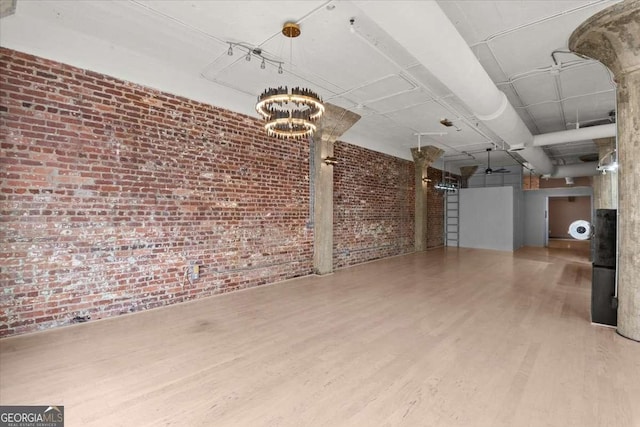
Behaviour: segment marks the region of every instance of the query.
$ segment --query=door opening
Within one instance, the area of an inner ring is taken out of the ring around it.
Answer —
[[[586,240],[582,241],[573,239],[568,232],[570,224],[577,220],[584,220],[592,223],[592,207],[591,196],[550,196],[547,200],[547,227],[546,246],[550,248],[578,249],[588,251],[590,247],[590,241]]]

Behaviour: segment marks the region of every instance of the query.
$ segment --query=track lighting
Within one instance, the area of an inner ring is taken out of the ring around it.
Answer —
[[[253,56],[257,56],[260,60],[260,68],[264,70],[266,67],[267,63],[274,66],[278,65],[278,73],[283,75],[283,63],[274,59],[270,58],[260,47],[253,47],[247,44],[240,42],[227,42],[229,46],[227,51],[227,55],[232,56],[234,55],[234,48],[239,49],[247,62],[250,62]]]

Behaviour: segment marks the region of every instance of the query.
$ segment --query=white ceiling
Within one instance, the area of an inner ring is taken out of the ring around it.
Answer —
[[[361,114],[362,118],[341,140],[410,160],[410,147],[417,146],[416,132],[448,132],[444,135],[422,136],[422,144],[443,147],[448,167],[486,163],[486,149],[502,142],[478,120],[473,113],[404,48],[378,27],[365,13],[350,1],[201,1],[97,1],[37,1],[17,0],[16,13],[0,21],[0,45],[139,83],[257,117],[254,108],[256,97],[267,87],[277,85],[303,85],[315,90],[327,101]],[[604,122],[615,107],[615,88],[608,70],[598,63],[564,52],[555,53],[556,65],[551,55],[554,50],[566,51],[569,34],[588,17],[616,1],[475,1],[438,1],[498,88],[504,92],[533,135]],[[579,162],[579,156],[597,152],[593,141],[580,141],[544,149],[557,165]],[[241,48],[236,48],[232,57],[227,54],[230,42],[261,48],[266,58],[284,63],[284,75],[271,62],[262,70],[258,56],[247,62]],[[303,35],[292,41],[279,33],[285,21],[299,22]],[[500,151],[492,153],[492,166],[514,164],[513,155]],[[444,128],[439,122],[444,116],[454,122],[455,128]],[[355,18],[352,32],[349,20]]]

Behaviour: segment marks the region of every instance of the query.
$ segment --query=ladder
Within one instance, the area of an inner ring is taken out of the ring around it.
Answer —
[[[444,240],[445,246],[452,246],[459,247],[459,234],[460,228],[459,207],[459,192],[445,192],[445,210],[444,214],[445,226]]]

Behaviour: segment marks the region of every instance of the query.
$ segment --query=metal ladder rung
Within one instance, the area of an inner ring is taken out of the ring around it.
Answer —
[[[444,231],[445,246],[459,246],[459,208],[460,210],[459,194],[455,193],[456,194],[445,194],[445,200],[444,219],[445,224]]]

